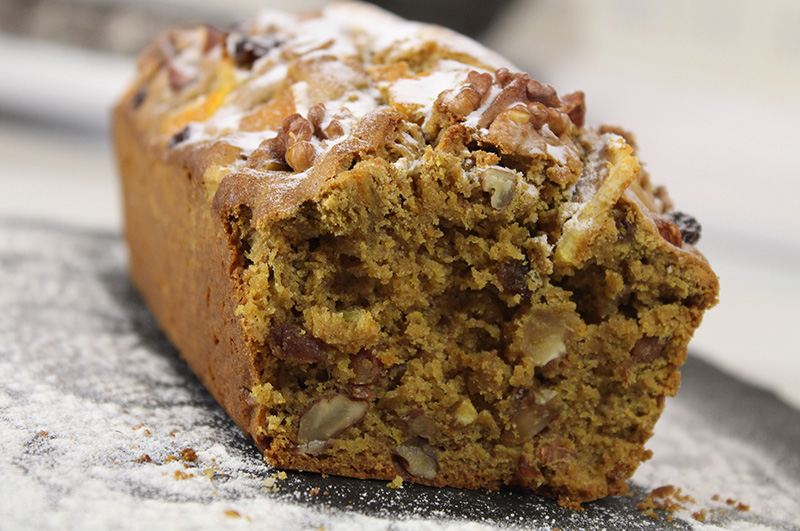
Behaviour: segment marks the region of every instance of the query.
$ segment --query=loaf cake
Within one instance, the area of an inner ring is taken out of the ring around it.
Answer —
[[[170,30],[139,57],[137,77],[114,110],[114,137],[124,193],[125,228],[132,280],[164,331],[216,399],[275,467],[347,476],[467,488],[517,487],[556,498],[566,507],[628,490],[626,481],[650,452],[644,448],[668,396],[676,394],[690,337],[718,296],[717,278],[695,246],[701,231],[695,219],[674,209],[664,189],[653,185],[638,161],[634,136],[617,127],[584,125],[584,94],[560,94],[475,42],[439,27],[409,22],[364,4],[342,3],[306,15],[266,12],[225,32],[208,26]]]

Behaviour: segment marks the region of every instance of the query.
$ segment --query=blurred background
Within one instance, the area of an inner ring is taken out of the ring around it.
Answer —
[[[373,2],[409,18],[440,23],[467,34],[504,54],[522,69],[564,93],[578,88],[587,92],[588,124],[617,124],[636,133],[643,161],[657,183],[667,183],[676,207],[697,217],[705,229],[699,246],[721,278],[721,304],[709,313],[690,348],[691,352],[744,379],[774,391],[800,408],[800,352],[797,335],[800,293],[800,171],[796,156],[800,148],[800,2],[789,0],[558,0],[450,1],[388,0]],[[265,6],[300,11],[321,7],[327,1],[216,0],[0,0],[0,217],[44,220],[82,229],[121,231],[120,200],[108,134],[110,108],[132,75],[135,54],[166,27],[202,22],[223,27]]]

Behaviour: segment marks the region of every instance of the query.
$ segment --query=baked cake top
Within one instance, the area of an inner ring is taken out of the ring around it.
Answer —
[[[584,128],[584,98],[581,92],[559,96],[552,87],[532,79],[501,57],[468,38],[440,27],[406,21],[370,5],[340,2],[313,14],[297,15],[268,11],[226,33],[209,26],[171,30],[155,42],[139,59],[139,75],[130,95],[138,128],[168,157],[186,162],[192,178],[201,181],[209,199],[218,211],[248,205],[256,221],[288,217],[305,201],[318,198],[337,176],[365,158],[382,156],[408,171],[428,148],[455,151],[478,147],[523,160],[522,167],[533,168],[558,190],[559,217],[564,226],[555,259],[567,265],[577,264],[603,217],[624,193],[655,215],[665,213],[671,205],[663,189],[654,189],[635,157],[632,136],[616,128]],[[513,193],[541,193],[517,169],[489,164],[466,169],[466,176],[491,193],[492,206],[502,210]],[[697,233],[692,226],[682,232],[671,219],[668,223],[655,216],[654,222],[667,240],[691,252]]]

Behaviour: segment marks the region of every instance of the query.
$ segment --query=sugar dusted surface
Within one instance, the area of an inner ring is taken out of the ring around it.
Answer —
[[[791,530],[800,527],[796,500],[800,498],[800,459],[796,453],[800,413],[769,396],[692,359],[684,369],[684,385],[677,398],[670,401],[649,445],[656,456],[641,467],[631,482],[635,494],[586,504],[584,512],[568,512],[549,500],[508,492],[495,493],[430,489],[411,485],[395,490],[382,483],[292,473],[281,480],[208,395],[160,333],[154,321],[128,283],[122,242],[116,235],[83,232],[0,220],[0,303],[4,309],[0,329],[0,497],[3,501],[3,525],[8,528],[57,529],[80,527],[84,529],[209,528],[263,529],[266,521],[275,529],[393,530],[576,529],[682,529]],[[669,483],[696,500],[674,514],[671,523],[662,512],[656,520],[634,509],[644,494]],[[729,497],[750,506],[750,511],[739,511],[725,503]],[[691,515],[705,508],[710,516],[703,524]],[[197,461],[180,457],[186,447],[195,450]]]
[[[267,92],[276,90],[286,77],[290,63],[298,58],[303,61],[326,57],[334,57],[341,60],[357,60],[366,71],[375,65],[374,58],[386,54],[401,54],[433,42],[445,49],[467,53],[488,67],[488,71],[503,67],[517,70],[508,61],[474,41],[445,29],[403,20],[387,12],[360,3],[337,3],[325,8],[318,17],[297,17],[266,9],[251,23],[240,30],[258,39],[268,33],[283,44],[256,60],[251,70],[238,69],[236,74],[239,85],[236,91]],[[461,84],[470,70],[483,70],[478,67],[450,59],[440,61],[429,75],[403,79],[390,84],[389,91],[400,101],[420,108],[423,118],[427,118],[438,95]],[[276,130],[265,129],[247,137],[232,133],[248,109],[240,108],[233,98],[205,121],[192,124],[188,143],[219,139],[242,149],[244,154],[250,154],[260,142],[275,136]],[[324,101],[329,116],[337,114],[347,136],[355,124],[369,112],[387,104],[375,84],[362,89],[348,90],[340,98]],[[289,87],[298,113],[304,116],[316,102],[309,100],[306,81],[299,80]],[[335,79],[353,75],[341,62],[330,62],[320,65],[326,70],[325,77]],[[177,56],[177,64],[198,65],[198,46],[191,46]],[[321,156],[332,145],[322,146]]]

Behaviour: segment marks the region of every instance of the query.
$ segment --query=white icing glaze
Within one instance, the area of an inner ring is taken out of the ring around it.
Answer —
[[[389,84],[388,90],[392,101],[405,106],[416,107],[418,112],[426,119],[431,115],[434,103],[441,93],[463,84],[470,71],[479,69],[454,60],[440,60],[429,74],[410,78],[404,78]]]
[[[502,67],[514,69],[506,60],[470,39],[443,28],[407,21],[378,8],[360,3],[337,3],[325,7],[317,17],[301,17],[273,10],[264,10],[249,24],[241,26],[227,42],[229,55],[235,54],[236,39],[245,36],[257,43],[273,41],[277,44],[249,68],[236,68],[236,85],[225,103],[206,121],[191,124],[189,137],[184,142],[191,143],[218,139],[242,149],[244,155],[248,155],[263,141],[275,136],[276,132],[271,129],[250,133],[239,132],[239,125],[243,116],[252,110],[254,104],[269,98],[285,81],[292,71],[292,61],[328,57],[360,62],[367,71],[377,63],[426,47],[431,42],[466,61],[484,63],[488,68],[486,72]],[[365,87],[353,82],[354,72],[345,62],[320,60],[315,64],[321,79],[328,79],[345,87],[359,85],[358,89],[347,90],[337,99],[323,101],[326,108],[323,127],[336,118],[346,134],[334,140],[313,139],[319,157],[333,145],[345,139],[367,113],[387,104],[378,86],[372,81]],[[484,69],[452,59],[439,60],[430,73],[385,84],[383,88],[393,100],[415,111],[423,121],[430,117],[434,103],[439,95],[462,84],[470,71]],[[308,109],[318,103],[307,80],[296,80],[289,88],[296,112],[307,117]],[[194,66],[209,65],[208,58],[202,58],[203,40],[194,35],[196,42],[186,48],[179,63]],[[477,116],[470,115],[468,122],[477,124]]]

